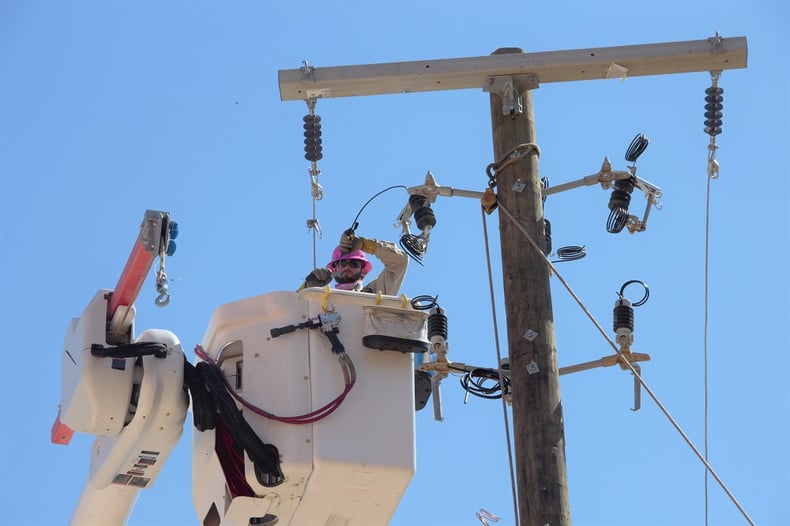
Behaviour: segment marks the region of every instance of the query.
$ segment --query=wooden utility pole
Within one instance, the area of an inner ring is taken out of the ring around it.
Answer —
[[[495,176],[500,212],[501,247],[511,373],[519,521],[522,526],[570,525],[564,430],[548,268],[542,256],[525,239],[521,229],[539,246],[546,249],[537,151],[524,146],[536,143],[531,89],[547,83],[724,70],[747,67],[746,37],[723,38],[718,35],[704,40],[534,53],[524,53],[515,48],[503,48],[488,56],[479,57],[318,68],[305,64],[302,68],[278,71],[281,101],[476,88],[490,93],[495,165],[500,167]]]
[[[519,491],[519,515],[523,525],[570,525],[570,515],[565,454],[565,441],[548,267],[543,258],[525,238],[516,221],[532,240],[547,253],[538,160],[539,151],[532,146],[537,143],[531,89],[535,87],[534,80],[507,76],[494,79],[489,87],[495,166],[504,167],[495,172],[499,206],[510,212],[510,216],[500,212],[501,254],[511,379],[513,390],[512,401],[517,487]],[[522,53],[521,49],[503,48],[493,54]]]

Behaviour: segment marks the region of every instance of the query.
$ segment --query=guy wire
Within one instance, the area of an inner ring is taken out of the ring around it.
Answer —
[[[536,243],[529,235],[522,225],[518,223],[509,210],[498,203],[498,207],[521,233],[534,250],[542,257],[551,270],[585,314],[617,354],[619,363],[623,363],[631,372],[679,434],[706,468],[751,526],[755,526],[752,520],[703,455],[698,449],[643,379],[631,362],[626,359],[613,341],[575,293]]]
[[[481,211],[482,219],[489,285],[491,304],[493,323],[493,327],[500,385],[505,385],[502,373],[501,354],[496,313],[491,261],[490,254],[485,210],[481,206]],[[505,428],[506,441],[511,482],[511,487],[514,510],[515,526],[519,526],[519,511],[514,468],[514,463],[510,436],[509,423],[507,413],[507,403],[504,394],[501,398]]]

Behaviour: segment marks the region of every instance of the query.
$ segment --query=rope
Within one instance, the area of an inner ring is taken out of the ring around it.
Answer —
[[[481,211],[485,245],[485,248],[490,294],[494,335],[500,386],[505,386],[502,372],[501,359],[501,353],[499,341],[498,326],[496,315],[494,289],[487,226],[485,209],[481,207]],[[505,396],[501,396],[502,406],[505,429],[506,440],[511,483],[511,487],[514,510],[515,526],[519,526],[519,514],[518,501],[514,468],[514,458],[512,450],[507,412],[507,405]]]
[[[618,356],[618,363],[624,363],[679,434],[717,482],[750,525],[755,525],[747,513],[698,449],[643,379],[632,363],[628,360],[575,293],[536,243],[516,220],[514,216],[500,202],[498,207],[521,233],[534,250],[541,256],[554,274],[615,352]]]

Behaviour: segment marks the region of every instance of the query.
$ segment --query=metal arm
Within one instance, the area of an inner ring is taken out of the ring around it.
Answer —
[[[111,295],[108,305],[107,319],[109,323],[108,328],[108,338],[109,342],[126,343],[128,339],[127,334],[134,319],[133,305],[156,257],[161,259],[160,269],[157,275],[157,289],[160,293],[156,300],[156,305],[165,306],[169,301],[164,270],[164,260],[166,255],[172,255],[173,249],[172,239],[177,236],[176,223],[170,221],[170,213],[151,210],[146,210],[138,236],[120,277]]]
[[[635,187],[643,191],[647,202],[645,211],[641,220],[635,215],[628,215],[627,227],[631,233],[645,231],[649,214],[652,206],[661,209],[661,205],[658,199],[663,196],[660,188],[649,182],[636,176],[636,166],[630,166],[628,171],[620,170],[612,170],[611,164],[608,158],[604,158],[601,168],[598,172],[581,178],[577,180],[542,189],[542,194],[546,196],[581,187],[600,184],[602,189],[608,190],[614,182],[622,180],[630,180]],[[484,192],[459,189],[438,185],[430,170],[426,176],[425,184],[408,188],[407,192],[411,195],[421,195],[426,197],[430,202],[434,202],[438,196],[449,197],[467,197],[481,200],[484,196]],[[402,225],[404,235],[410,234],[410,217],[412,213],[411,205],[407,203],[398,216],[395,225]]]

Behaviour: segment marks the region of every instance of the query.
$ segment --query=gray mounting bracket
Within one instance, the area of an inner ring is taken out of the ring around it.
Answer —
[[[495,93],[500,96],[502,103],[502,111],[503,115],[513,115],[523,113],[523,108],[522,93],[527,90],[539,88],[538,77],[534,74],[524,74],[526,75],[506,76],[488,77],[486,85],[483,86],[483,90],[490,93]]]

